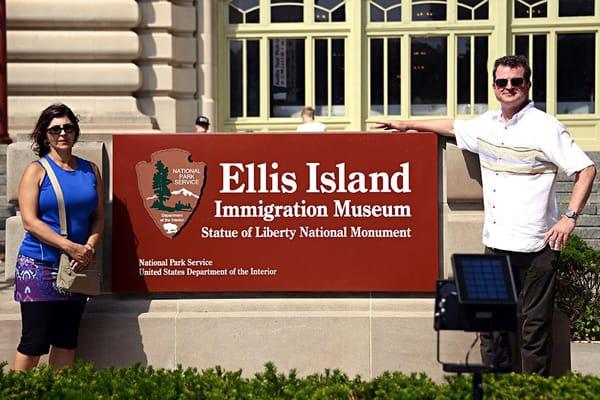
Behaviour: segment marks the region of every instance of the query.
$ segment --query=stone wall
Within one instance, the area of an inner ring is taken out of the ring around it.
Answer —
[[[165,133],[184,132],[194,132],[194,122],[198,112],[196,97],[198,77],[195,65],[197,60],[196,17],[196,8],[192,0],[169,1],[165,0],[138,0],[141,20],[134,30],[139,37],[140,52],[136,60],[142,75],[141,84],[136,93],[140,110],[147,115],[154,116],[155,128]]]
[[[589,244],[596,249],[600,249],[600,173],[598,173],[595,179],[591,194],[585,207],[577,220],[577,224],[574,233],[584,239]],[[562,211],[566,210],[568,205],[574,181],[574,177],[569,177],[560,172],[557,179],[556,188],[558,200]],[[594,161],[598,168],[600,165],[600,152],[587,152],[588,156]]]
[[[213,13],[214,1],[198,4],[190,0],[7,0],[7,58],[9,129],[11,137],[30,132],[41,110],[54,102],[65,102],[81,117],[82,133],[192,132],[196,115],[201,111],[196,94],[203,85],[211,81],[212,70],[196,68],[198,46],[204,42],[197,39],[197,14],[209,5],[208,11]],[[199,83],[198,73],[203,73],[206,78]],[[212,34],[202,33],[207,40],[212,40]]]

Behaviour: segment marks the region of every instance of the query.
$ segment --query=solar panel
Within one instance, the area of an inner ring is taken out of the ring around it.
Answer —
[[[452,264],[457,287],[459,303],[468,304],[515,304],[517,300],[516,291],[508,256],[504,255],[462,254],[454,254],[452,257]]]

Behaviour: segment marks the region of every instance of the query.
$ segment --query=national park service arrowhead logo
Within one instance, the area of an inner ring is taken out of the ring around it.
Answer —
[[[206,164],[202,162],[192,162],[190,152],[180,149],[167,149],[152,153],[150,162],[142,161],[137,163],[136,168],[139,192],[145,208],[156,225],[162,233],[169,238],[176,236],[186,224],[196,208],[199,202],[205,180]]]

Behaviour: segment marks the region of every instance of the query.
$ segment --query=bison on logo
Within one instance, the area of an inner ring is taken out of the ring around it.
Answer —
[[[152,153],[150,162],[143,161],[136,164],[139,192],[145,208],[156,225],[163,235],[172,238],[180,232],[187,222],[198,205],[205,180],[206,164],[202,162],[192,162],[190,152],[180,149],[168,149]]]

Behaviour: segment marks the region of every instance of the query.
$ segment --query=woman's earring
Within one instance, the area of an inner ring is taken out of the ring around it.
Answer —
[[[49,141],[46,139],[45,138],[43,142],[44,146],[49,147]]]

